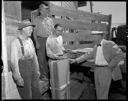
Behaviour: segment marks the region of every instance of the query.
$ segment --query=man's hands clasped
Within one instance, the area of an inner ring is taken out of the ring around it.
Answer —
[[[76,59],[69,59],[70,63],[73,64],[77,64],[77,63]]]

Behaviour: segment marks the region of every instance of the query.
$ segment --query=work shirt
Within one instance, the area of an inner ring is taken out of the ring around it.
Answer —
[[[104,57],[103,53],[103,49],[102,48],[103,44],[102,44],[104,40],[105,39],[102,39],[100,44],[102,45],[97,47],[97,51],[96,56],[95,65],[105,66],[109,65],[108,64]]]
[[[48,37],[46,43],[47,56],[48,55],[63,55],[63,52],[64,48],[62,43],[63,43],[62,37],[60,35],[59,37],[55,37],[51,35],[51,36]]]
[[[12,42],[11,47],[11,60],[12,68],[16,69],[13,71],[16,78],[20,78],[21,76],[19,72],[19,64],[18,63],[19,59],[24,59],[22,60],[28,59],[32,59],[33,57],[36,67],[34,68],[36,68],[38,72],[39,68],[39,67],[36,54],[35,51],[35,49],[32,41],[29,37],[28,39],[24,40],[26,39],[22,40],[22,41],[24,49],[24,55],[23,57],[23,53],[21,49],[21,45],[19,41],[19,39],[16,39]]]
[[[57,40],[60,45],[62,49],[62,50],[66,50],[65,49],[63,45],[63,38],[60,34],[57,38]]]
[[[39,16],[35,18],[33,22],[36,26],[35,25],[34,32],[36,34],[38,35],[36,36],[43,37],[47,37],[52,34],[52,29],[54,28],[54,24],[52,19],[49,17],[44,18],[44,19]]]

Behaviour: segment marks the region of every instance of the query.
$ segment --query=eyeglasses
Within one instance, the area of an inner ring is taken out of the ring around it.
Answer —
[[[63,32],[63,30],[57,30],[55,31]]]

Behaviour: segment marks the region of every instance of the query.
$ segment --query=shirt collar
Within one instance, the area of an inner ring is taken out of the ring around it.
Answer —
[[[104,40],[103,38],[99,44],[96,45],[98,46],[102,46]]]
[[[104,40],[103,38],[100,43],[102,45]]]

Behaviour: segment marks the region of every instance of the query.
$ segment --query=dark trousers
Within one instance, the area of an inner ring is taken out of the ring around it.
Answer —
[[[24,82],[24,86],[23,88],[19,87],[17,87],[18,90],[21,97],[21,99],[39,99],[41,95],[40,93],[39,86],[39,75],[36,70],[35,65],[33,61],[33,59],[27,59],[23,60],[19,60],[19,69],[22,79],[23,77]]]
[[[40,69],[40,75],[41,73],[40,78],[40,79],[44,77],[44,76],[48,78],[49,78],[49,74],[48,63],[48,58],[46,52],[46,43],[47,37],[38,37],[38,41],[40,45],[40,49],[37,50],[37,55]]]

